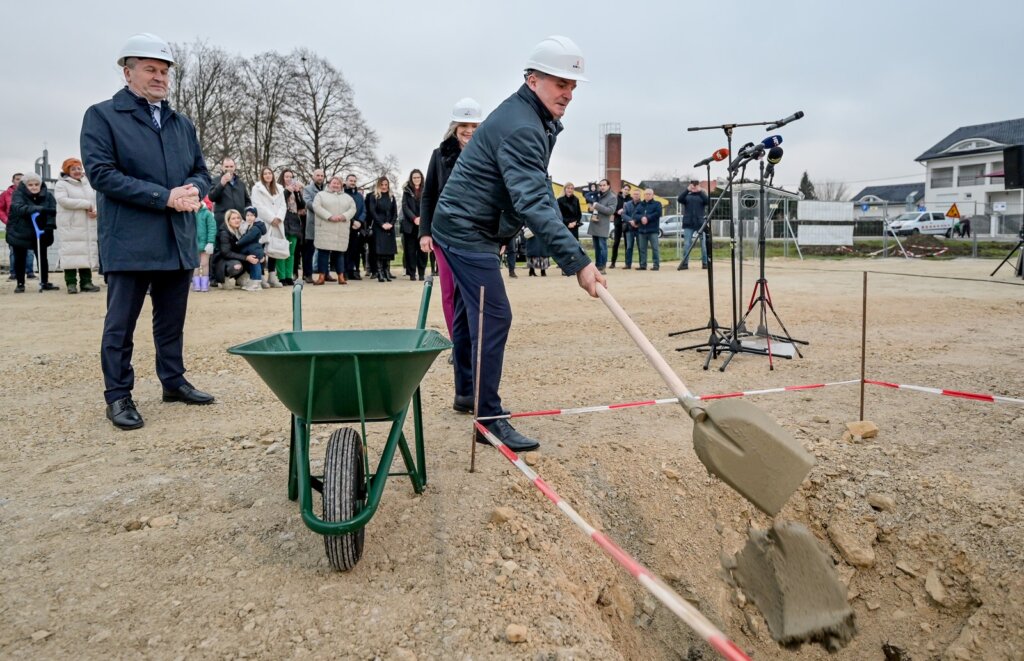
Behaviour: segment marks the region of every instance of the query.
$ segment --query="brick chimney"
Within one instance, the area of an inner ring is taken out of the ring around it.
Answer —
[[[612,191],[618,191],[621,187],[621,152],[622,138],[621,133],[608,133],[605,137],[606,171],[604,175],[610,182]]]

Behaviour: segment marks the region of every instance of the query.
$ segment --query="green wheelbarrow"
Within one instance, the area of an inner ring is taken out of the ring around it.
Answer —
[[[432,282],[431,276],[425,282],[416,329],[302,331],[301,282],[293,287],[293,330],[270,335],[229,348],[227,352],[244,358],[291,413],[291,433],[288,488],[288,499],[299,501],[302,519],[311,530],[324,536],[327,557],[334,568],[344,572],[356,566],[362,554],[366,525],[377,509],[388,476],[408,475],[416,493],[422,493],[427,483],[419,383],[439,353],[453,345],[436,331],[424,329]],[[344,427],[334,430],[327,444],[323,475],[311,475],[309,450],[312,424],[359,422],[359,429]],[[366,423],[387,422],[392,423],[375,472],[370,471],[366,439]],[[415,459],[402,429],[411,403],[414,414]],[[396,449],[401,452],[406,472],[390,473]],[[319,518],[313,511],[313,489],[322,494],[323,516]]]

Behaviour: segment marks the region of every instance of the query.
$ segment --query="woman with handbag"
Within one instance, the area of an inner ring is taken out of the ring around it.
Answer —
[[[282,285],[291,286],[297,274],[298,266],[296,257],[300,252],[299,244],[305,232],[305,203],[302,196],[302,187],[300,182],[296,179],[293,171],[289,169],[284,169],[279,177],[278,182],[284,195],[286,207],[284,222],[285,235],[289,244],[289,254],[288,258],[277,261],[276,270],[278,278]]]
[[[253,187],[250,194],[252,205],[257,209],[259,219],[266,224],[268,230],[263,242],[267,245],[267,266],[268,278],[263,280],[264,288],[282,286],[276,271],[276,259],[288,259],[290,252],[287,248],[288,243],[285,232],[284,219],[288,210],[283,190],[279,188],[275,180],[273,170],[265,166],[261,169],[260,180]],[[269,244],[275,239],[279,239],[273,247]]]
[[[351,226],[351,220],[355,217],[357,210],[356,205],[352,197],[343,191],[343,179],[338,175],[334,175],[330,180],[326,189],[317,194],[313,203],[313,210],[315,218],[315,246],[318,257],[317,273],[313,281],[313,285],[323,285],[332,267],[337,274],[338,285],[348,285],[345,273],[345,253],[349,245]]]
[[[366,202],[367,219],[373,230],[373,240],[374,252],[377,258],[377,276],[378,282],[392,281],[393,277],[390,271],[390,264],[397,252],[397,240],[394,226],[398,216],[396,199],[390,192],[390,180],[385,176],[381,176],[377,181],[374,193],[367,197]]]
[[[423,191],[423,173],[415,168],[411,173],[408,181],[403,189],[402,215],[401,224],[403,251],[403,265],[410,280],[424,280],[427,259],[427,255],[419,249],[418,238],[420,219],[420,201]]]

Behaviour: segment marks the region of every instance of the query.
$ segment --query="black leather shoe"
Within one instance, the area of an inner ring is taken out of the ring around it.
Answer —
[[[130,395],[107,404],[106,411],[106,416],[113,424],[117,428],[123,430],[131,430],[139,428],[144,425],[144,420],[138,412],[135,404]]]
[[[455,412],[472,414],[474,406],[474,399],[472,395],[463,396],[455,395],[454,401],[452,407]]]
[[[204,405],[213,403],[215,398],[209,394],[198,390],[191,385],[186,383],[174,390],[163,390],[162,402],[183,402],[190,405]]]
[[[362,277],[358,271],[354,271],[351,275],[347,276],[349,280],[362,280]]]
[[[537,441],[527,437],[515,430],[509,422],[505,419],[498,419],[485,424],[484,426],[512,451],[517,452],[524,452],[538,449],[541,444]],[[476,441],[482,444],[491,445],[478,431],[476,435]]]

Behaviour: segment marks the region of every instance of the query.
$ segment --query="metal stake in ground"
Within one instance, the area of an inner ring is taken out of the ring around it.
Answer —
[[[866,318],[867,304],[868,274],[865,270],[863,274],[862,316],[862,336],[861,359],[860,400],[860,413],[859,420],[863,421],[865,418],[865,373],[866,351]]]
[[[646,337],[606,289],[598,283],[597,294],[625,329],[694,421],[693,436],[694,450],[709,472],[715,474],[765,513],[774,516],[801,484],[814,463],[814,459],[791,435],[755,406],[743,400],[718,400],[708,406],[696,399]]]

